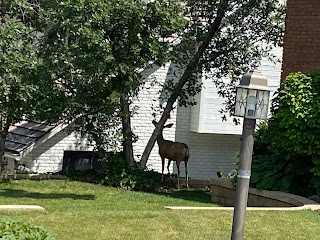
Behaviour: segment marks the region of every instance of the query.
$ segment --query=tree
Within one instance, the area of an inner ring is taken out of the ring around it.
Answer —
[[[81,129],[90,134],[98,145],[102,153],[110,138],[104,129],[115,127],[120,120],[122,124],[123,146],[127,160],[133,165],[133,158],[132,143],[133,135],[130,124],[130,100],[138,91],[142,84],[140,71],[145,68],[151,63],[162,64],[166,62],[170,51],[171,42],[165,40],[181,30],[184,23],[181,7],[178,1],[169,0],[148,2],[133,0],[121,0],[101,1],[95,0],[79,1],[71,0],[63,1],[57,4],[56,1],[48,0],[43,1],[43,6],[48,14],[47,29],[43,46],[43,53],[46,63],[48,75],[65,93],[67,104],[66,118],[76,119],[83,124]]]
[[[227,111],[232,112],[233,108],[234,86],[240,75],[246,72],[249,68],[257,66],[262,56],[271,56],[268,51],[273,47],[281,44],[283,34],[284,14],[284,8],[278,1],[272,0],[217,0],[213,1],[199,0],[186,0],[186,8],[188,12],[189,22],[182,36],[182,43],[177,47],[177,51],[183,51],[180,49],[190,49],[187,44],[192,40],[198,47],[195,52],[187,62],[179,61],[181,69],[185,69],[181,77],[173,89],[157,126],[151,136],[141,158],[140,166],[145,167],[149,156],[160,130],[168,118],[175,102],[179,98],[180,104],[185,105],[188,95],[188,91],[183,91],[186,84],[189,84],[188,89],[192,89],[192,85],[197,76],[205,72],[212,78],[219,90],[218,93],[223,97],[227,97]],[[228,84],[223,83],[223,78],[228,78],[232,81]],[[182,96],[181,93],[187,93]],[[196,93],[193,89],[191,92]]]
[[[48,98],[43,95],[45,91],[42,91],[41,87],[42,83],[35,78],[38,67],[42,64],[38,52],[38,46],[40,41],[40,37],[37,31],[37,17],[38,5],[36,1],[28,1],[24,0],[12,1],[7,1],[1,0],[0,21],[1,21],[0,30],[0,114],[0,169],[5,149],[5,142],[10,125],[20,121],[24,118],[33,117],[42,115],[43,107],[40,103],[45,103],[44,99]]]

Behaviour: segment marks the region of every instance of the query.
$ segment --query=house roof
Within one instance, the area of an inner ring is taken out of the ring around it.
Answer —
[[[11,126],[10,126],[8,135],[6,139],[5,146],[5,155],[14,158],[18,160],[27,153],[29,152],[39,144],[43,143],[45,141],[50,138],[58,132],[62,130],[66,125],[66,124],[57,123],[53,124],[48,123],[44,122],[34,121],[22,121]]]

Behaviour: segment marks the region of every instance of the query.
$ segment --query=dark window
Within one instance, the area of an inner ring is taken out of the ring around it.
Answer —
[[[98,159],[97,154],[96,152],[90,151],[64,151],[63,164],[62,168],[62,172],[65,172],[71,170],[82,170],[95,169],[100,167],[101,163]]]

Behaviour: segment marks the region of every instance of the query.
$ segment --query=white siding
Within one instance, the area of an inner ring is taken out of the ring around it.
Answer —
[[[177,123],[176,140],[178,141],[187,143],[190,149],[190,157],[188,167],[189,176],[194,179],[208,179],[217,177],[217,171],[222,171],[225,173],[229,173],[232,169],[236,167],[234,164],[237,160],[235,158],[240,148],[240,136],[236,135],[199,133],[190,132],[189,129],[191,110],[190,108],[179,107],[177,115]],[[184,176],[184,165],[181,168],[181,175]]]
[[[222,121],[222,114],[219,112],[224,106],[225,99],[219,96],[215,84],[210,79],[202,78],[203,87],[199,97],[199,104],[192,106],[191,114],[191,121],[190,130],[194,132],[201,133],[227,134],[241,134],[242,129],[242,125],[235,125],[232,120],[232,117],[227,116],[227,121]],[[198,125],[195,124],[198,123]]]
[[[282,57],[282,52],[283,54],[282,48],[278,47],[279,48],[274,48],[271,52],[276,58],[277,61],[278,62],[274,63],[265,58],[262,59],[261,65],[259,68],[262,74],[266,76],[268,80],[268,84],[271,91],[271,97],[280,85],[281,71],[282,61],[281,63]]]
[[[224,106],[225,100],[218,95],[216,86],[211,80],[204,77],[202,78],[203,87],[201,93],[197,96],[197,100],[198,104],[192,107],[191,111],[190,130],[194,132],[203,133],[226,134],[236,134],[238,135],[242,133],[242,125],[235,125],[233,121],[233,117],[227,116],[227,121],[222,121],[222,116],[219,112]],[[267,77],[269,86],[271,91],[271,97],[274,93],[279,86],[280,82],[281,68],[281,62],[274,63],[263,57],[259,70]],[[282,48],[274,48],[271,53],[275,55],[277,60],[282,59]]]

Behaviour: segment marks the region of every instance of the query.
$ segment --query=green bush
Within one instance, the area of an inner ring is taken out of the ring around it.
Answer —
[[[126,160],[120,155],[115,155],[105,158],[102,171],[106,172],[104,180],[106,185],[128,189],[144,191],[152,191],[159,187],[161,176],[160,174],[152,170],[142,169],[139,165],[129,166]]]
[[[259,123],[255,130],[254,136],[255,140],[254,143],[254,147],[253,152],[254,156],[259,155],[272,155],[271,145],[272,139],[272,137],[269,130],[268,123],[267,121],[263,121]]]
[[[38,227],[30,225],[31,224],[19,222],[6,220],[0,220],[0,239],[7,240],[53,240],[53,237],[46,231]]]
[[[161,174],[152,170],[142,169],[139,165],[129,166],[127,161],[123,158],[122,154],[110,154],[102,160],[101,168],[97,169],[92,169],[83,171],[77,170],[70,170],[64,174],[76,180],[92,181],[97,183],[101,183],[108,186],[117,187],[130,190],[149,191],[153,191],[159,187],[161,178]]]
[[[287,161],[286,159],[274,154],[275,155],[258,155],[253,158],[252,169],[252,176],[250,182],[251,186],[259,189],[270,190],[282,191],[304,196],[308,196],[316,193],[315,187],[312,182],[314,175],[310,170],[313,165],[311,159],[303,159],[299,157],[293,157]]]
[[[253,170],[251,184],[254,187],[265,189],[280,190],[302,195],[315,194],[320,187],[320,82],[320,72],[311,74],[295,73],[290,75],[286,78],[285,83],[281,85],[272,102],[271,110],[272,116],[267,122],[259,126],[255,136],[254,157],[252,166]]]
[[[101,170],[105,175],[104,181],[106,185],[128,189],[146,191],[151,191],[159,187],[160,180],[161,178],[160,174],[152,170],[145,169],[141,168],[138,164],[132,165],[134,166],[129,166],[128,163],[121,154],[115,154],[117,155],[107,156],[103,161],[102,168]]]

